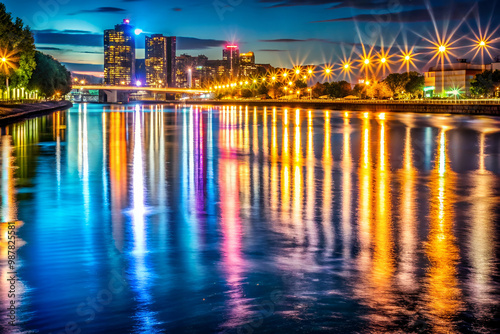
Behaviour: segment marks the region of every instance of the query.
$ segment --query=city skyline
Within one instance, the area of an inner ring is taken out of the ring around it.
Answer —
[[[72,71],[96,75],[103,72],[103,31],[111,28],[125,18],[142,31],[136,42],[137,59],[144,59],[145,35],[160,34],[177,37],[177,56],[186,53],[195,56],[203,53],[210,59],[221,59],[221,48],[227,43],[238,43],[242,52],[255,51],[256,63],[269,63],[276,67],[290,67],[300,64],[321,64],[338,62],[342,57],[362,52],[362,45],[391,47],[397,53],[401,47],[417,47],[422,53],[422,66],[426,66],[432,55],[424,53],[426,46],[432,45],[425,39],[433,39],[436,34],[453,33],[458,40],[456,46],[469,46],[475,34],[483,34],[488,28],[490,35],[498,26],[498,19],[492,14],[496,4],[478,0],[472,7],[468,1],[434,1],[431,5],[423,1],[402,1],[397,3],[382,1],[351,2],[347,1],[309,1],[305,4],[297,1],[276,2],[268,0],[226,3],[221,0],[206,4],[164,3],[148,1],[148,6],[141,6],[141,1],[126,1],[104,2],[88,1],[83,9],[73,2],[59,1],[40,3],[33,1],[33,6],[27,6],[8,0],[6,5],[13,15],[22,18],[34,31],[37,48],[56,57]],[[488,62],[488,54],[482,59],[465,49],[456,51],[458,57]],[[493,47],[498,46],[496,35]],[[159,10],[151,10],[155,5]],[[433,23],[437,26],[435,33]]]

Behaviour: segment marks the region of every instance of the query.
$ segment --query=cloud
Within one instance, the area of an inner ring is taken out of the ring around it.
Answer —
[[[98,47],[103,47],[103,34],[88,31],[74,30],[62,30],[47,29],[34,31],[34,35],[36,44],[67,45]],[[177,37],[177,50],[202,50],[225,45],[226,41],[213,39],[202,39],[190,37]],[[136,44],[136,48],[140,48],[140,44]]]
[[[68,14],[69,15],[75,15],[89,13],[120,13],[118,14],[124,13],[127,11],[126,10],[122,8],[112,7],[97,7],[99,8],[88,10],[80,10],[80,11]]]
[[[62,51],[65,50],[60,48],[54,47],[48,47],[38,46],[35,48],[39,51]]]
[[[310,38],[306,39],[297,39],[283,38],[281,39],[272,39],[260,40],[260,42],[277,43],[288,43],[307,42],[313,42],[332,43],[338,43],[333,41],[325,39]]]
[[[262,52],[287,52],[291,50],[287,50],[273,49],[261,49],[257,51]]]
[[[334,4],[339,2],[340,1],[324,0],[286,0],[282,1],[276,0],[261,0],[258,2],[262,3],[271,4],[270,8],[286,7],[297,6],[315,6],[329,4]]]
[[[103,34],[94,33],[89,31],[71,30],[66,30],[60,31],[52,29],[48,29],[46,30],[37,30],[33,31],[36,44],[48,44],[67,45],[90,46],[103,46]]]
[[[201,50],[210,48],[215,47],[221,47],[225,45],[226,41],[221,40],[209,39],[201,39],[190,37],[177,37],[177,50]]]
[[[76,71],[95,72],[103,72],[104,68],[104,65],[97,64],[93,64],[73,63],[63,62],[62,64],[66,66],[66,68],[70,71]]]
[[[425,0],[401,0],[397,1],[391,0],[345,0],[343,1],[334,1],[338,4],[333,5],[330,9],[347,8],[362,9],[371,10],[369,9],[384,10],[391,10],[395,8],[409,7],[414,6],[425,6]]]
[[[427,9],[415,9],[395,13],[389,12],[378,12],[375,14],[361,14],[348,17],[344,17],[317,21],[312,21],[312,23],[335,22],[355,21],[360,22],[366,22],[395,23],[404,22],[408,23],[421,22],[431,22],[431,15]],[[471,7],[470,5],[466,8],[457,4],[451,8],[447,7],[436,7],[432,9],[433,14],[436,21],[447,20],[461,20],[469,11]]]
[[[397,3],[393,0],[326,0],[261,0],[258,2],[272,5],[268,8],[290,7],[295,6],[314,6],[329,5],[330,9],[343,8],[368,9],[381,9],[386,8],[388,9],[395,6],[422,6],[425,2],[422,0],[399,0]]]

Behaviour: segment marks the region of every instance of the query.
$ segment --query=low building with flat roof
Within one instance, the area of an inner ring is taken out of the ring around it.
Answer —
[[[471,81],[473,80],[476,75],[488,70],[500,70],[500,62],[495,62],[490,64],[482,65],[470,63],[465,59],[457,59],[457,63],[446,64],[443,66],[439,66],[431,67],[425,74],[425,87],[424,89],[426,97],[439,96],[443,97],[448,96],[461,95],[470,96]]]

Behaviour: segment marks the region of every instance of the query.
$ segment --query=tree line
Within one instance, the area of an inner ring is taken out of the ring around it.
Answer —
[[[473,96],[478,97],[491,97],[495,96],[500,89],[500,71],[498,70],[493,71],[488,70],[476,75],[474,79],[471,82],[471,92]]]
[[[42,53],[36,50],[33,34],[28,26],[24,25],[21,19],[12,17],[11,13],[7,12],[6,7],[3,3],[0,3],[0,56],[6,58],[8,62],[4,62],[0,70],[0,89],[5,92],[6,86],[6,77],[9,81],[9,88],[19,88],[23,87],[33,91],[38,90],[39,96],[46,97],[51,97],[58,93],[63,96],[71,91],[71,74],[63,65],[51,56]]]
[[[351,84],[345,81],[317,83],[312,87],[312,93],[313,97],[344,98],[350,96],[358,98],[376,98],[383,99],[387,98],[400,99],[408,99],[421,97],[423,93],[424,83],[424,76],[416,72],[411,72],[407,73],[393,73],[388,75],[385,79],[380,81],[367,79],[367,82],[359,83],[351,87]]]

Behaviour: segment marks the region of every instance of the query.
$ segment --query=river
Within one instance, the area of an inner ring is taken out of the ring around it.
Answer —
[[[495,332],[500,326],[500,234],[500,117],[291,109],[266,107],[75,104],[71,109],[5,126],[1,134],[1,221],[16,222],[16,326],[9,325],[9,272],[6,222],[1,224],[0,326],[14,333],[188,333],[437,332]]]

